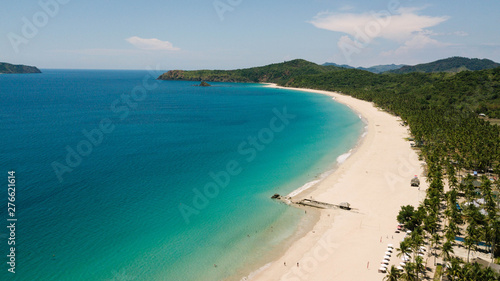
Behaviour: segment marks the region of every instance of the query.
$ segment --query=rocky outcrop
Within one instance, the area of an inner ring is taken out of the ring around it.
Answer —
[[[15,65],[7,63],[0,63],[0,73],[5,74],[17,74],[36,73],[41,73],[41,72],[38,68],[33,66],[19,65]]]

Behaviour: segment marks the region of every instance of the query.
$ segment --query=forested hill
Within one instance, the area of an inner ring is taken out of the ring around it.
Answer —
[[[7,63],[4,63],[0,62],[0,73],[5,74],[14,74],[33,73],[41,73],[41,71],[37,68],[33,66],[19,65],[15,65]]]
[[[364,70],[375,73],[381,73],[389,71],[398,69],[407,65],[397,65],[393,64],[383,65],[377,65],[365,68],[366,67],[353,67],[345,64],[341,65],[334,63],[330,63],[328,62],[323,64],[323,66],[333,66],[350,69],[357,69]]]
[[[401,74],[415,72],[422,72],[426,73],[437,72],[458,72],[466,70],[472,71],[490,69],[500,67],[500,64],[495,62],[488,59],[483,59],[459,57],[452,57],[445,59],[439,60],[432,62],[423,64],[419,64],[414,66],[403,66],[399,69],[391,70],[388,72]]]
[[[339,70],[340,68],[333,66],[323,66],[300,59],[259,67],[233,70],[201,70],[191,71],[175,70],[169,71],[161,75],[158,79],[163,80],[176,80],[199,81],[226,82],[250,82],[259,83],[264,82],[283,83],[288,81],[294,77],[302,75],[307,75],[320,74],[335,70]]]
[[[443,106],[478,113],[483,113],[491,117],[500,118],[500,68],[477,71],[465,71],[457,73],[422,73],[418,72],[406,74],[376,74],[356,69],[348,69],[331,66],[323,66],[303,60],[295,60],[287,62],[252,68],[224,71],[226,70],[204,70],[190,71],[174,70],[163,74],[158,79],[167,80],[210,81],[233,82],[270,82],[285,86],[321,89],[346,92],[360,98],[377,101],[377,103],[393,103],[397,97],[414,98],[422,105]]]

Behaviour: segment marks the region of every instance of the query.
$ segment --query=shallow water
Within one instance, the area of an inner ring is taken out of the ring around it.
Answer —
[[[44,74],[0,76],[0,129],[2,133],[0,152],[1,169],[6,177],[9,170],[16,170],[16,273],[13,280],[218,280],[241,274],[249,267],[258,266],[263,257],[271,257],[274,248],[294,234],[304,213],[268,199],[274,193],[287,194],[334,167],[337,158],[354,146],[362,132],[363,124],[355,113],[326,96],[295,91],[267,88],[257,84],[215,83],[213,87],[193,87],[194,82],[153,80],[159,74],[141,71],[43,70]],[[13,278],[4,264],[0,279]],[[2,254],[8,255],[7,243],[2,241]],[[5,242],[8,232],[4,226],[0,235]],[[6,195],[0,198],[0,206],[7,206]],[[5,220],[7,215],[5,207],[1,213]]]

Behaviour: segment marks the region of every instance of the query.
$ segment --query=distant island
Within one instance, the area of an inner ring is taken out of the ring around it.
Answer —
[[[203,87],[207,87],[212,86],[210,84],[204,81],[202,81],[199,86]]]
[[[41,72],[38,68],[33,66],[19,65],[15,65],[7,63],[0,62],[0,74],[20,74],[37,73],[41,73]]]

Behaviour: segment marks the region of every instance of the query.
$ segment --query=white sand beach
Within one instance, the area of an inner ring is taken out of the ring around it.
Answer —
[[[395,232],[397,224],[396,217],[402,205],[410,204],[417,206],[419,201],[424,199],[427,184],[423,175],[422,163],[405,138],[409,136],[407,127],[401,126],[398,118],[375,107],[371,103],[333,92],[302,89],[295,89],[332,96],[338,102],[346,105],[359,114],[367,123],[367,132],[350,156],[330,175],[307,190],[295,195],[293,199],[311,198],[315,200],[336,204],[343,202],[349,202],[354,211],[347,211],[339,209],[329,209],[321,210],[321,217],[312,230],[298,240],[278,259],[251,277],[251,280],[312,280],[316,281],[327,280],[382,280],[385,274],[377,273],[388,244],[393,244],[396,249],[405,234]],[[415,187],[410,187],[410,179],[417,174],[421,180],[420,190]],[[400,260],[393,251],[390,264],[398,265]],[[275,84],[268,86],[279,88]]]

